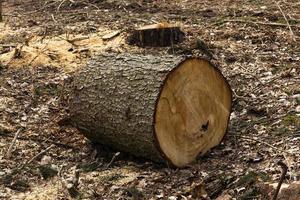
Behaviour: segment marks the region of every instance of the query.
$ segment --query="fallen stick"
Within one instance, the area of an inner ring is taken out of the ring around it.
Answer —
[[[246,140],[251,141],[255,141],[270,147],[275,150],[278,151],[279,151],[283,152],[287,154],[294,155],[294,154],[289,152],[282,149],[277,148],[277,147],[270,144],[261,140],[245,136],[237,136],[239,137]]]
[[[57,8],[56,12],[59,12],[60,8],[62,5],[66,0],[62,0]]]
[[[19,134],[21,130],[22,129],[18,129],[17,132],[16,132],[14,137],[11,143],[7,152],[6,157],[7,158],[9,159],[11,156],[12,150],[15,144]]]
[[[57,145],[55,146],[63,148],[67,149],[78,150],[80,150],[76,148],[67,144],[65,144],[49,140],[45,140],[36,138],[20,137],[17,138],[20,140],[27,141],[31,141],[40,143],[43,142],[43,143]],[[0,136],[5,137],[13,138],[14,136],[0,132]]]
[[[106,168],[109,168],[116,159],[120,154],[120,152],[118,152],[114,154],[111,160],[107,165]]]
[[[287,24],[277,23],[261,22],[257,22],[245,20],[225,20],[222,22],[231,22],[246,23],[254,24],[259,25],[257,24],[261,25],[276,26],[287,26]],[[300,28],[300,26],[296,25],[290,25],[291,27],[295,27]]]
[[[53,14],[51,14],[51,16],[54,22],[57,23],[58,23]]]
[[[279,181],[275,192],[272,200],[276,200],[280,190],[282,184],[284,180],[285,176],[287,172],[288,167],[287,166],[286,164],[281,161],[279,161],[278,164],[279,165],[282,167],[282,173]]]
[[[51,145],[44,150],[39,153],[33,157],[27,162],[23,165],[25,166],[31,163],[32,162],[38,157],[44,154],[52,148],[55,146],[53,145]]]
[[[23,164],[22,164],[19,166],[11,170],[12,171],[5,176],[10,176],[14,175],[18,173],[26,167],[36,159],[40,156],[47,152],[48,151],[52,148],[54,147],[54,145],[50,145],[49,147],[39,153],[33,157],[28,161]]]
[[[295,41],[296,42],[295,36],[292,29],[290,24],[287,18],[286,17],[285,13],[283,11],[280,6],[278,2],[276,2],[276,4],[284,18],[286,22],[288,28],[289,28],[291,35],[291,36],[294,42]]]

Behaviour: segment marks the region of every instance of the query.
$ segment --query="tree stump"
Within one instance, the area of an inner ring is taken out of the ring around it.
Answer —
[[[132,34],[128,37],[127,42],[132,45],[136,45],[142,47],[148,46],[157,47],[164,47],[179,43],[183,41],[184,37],[185,34],[182,32],[178,26],[166,23],[157,23],[159,24],[148,25],[134,30]]]
[[[137,156],[141,156],[156,161],[161,161],[165,160],[178,167],[184,166],[195,160],[198,155],[202,155],[212,148],[220,143],[225,134],[230,116],[232,96],[230,87],[220,71],[207,60],[200,58],[185,58],[168,55],[161,56],[150,55],[116,54],[113,53],[95,56],[88,65],[84,68],[74,77],[69,98],[71,118],[72,122],[91,140]]]

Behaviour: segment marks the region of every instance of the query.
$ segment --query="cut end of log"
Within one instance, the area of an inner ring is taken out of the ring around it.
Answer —
[[[220,143],[226,131],[231,109],[231,88],[219,70],[208,61],[201,58],[186,58],[182,62],[182,57],[163,55],[117,54],[113,53],[100,55],[91,60],[90,64],[74,77],[72,84],[73,92],[69,95],[71,122],[91,140],[111,147],[119,151],[127,152],[139,157],[143,157],[159,162],[167,161],[177,167],[182,167],[194,161],[198,155],[202,155],[212,148]]]
[[[179,43],[183,41],[185,33],[180,30],[181,29],[177,25],[165,23],[157,23],[159,24],[155,24],[144,26],[134,30],[130,36],[128,37],[127,42],[132,45],[135,45],[143,47],[145,46],[160,47],[164,47]]]
[[[190,58],[179,64],[179,66],[169,73],[162,88],[156,107],[156,111],[154,117],[154,123],[155,135],[162,154],[173,164],[178,167],[184,166],[196,159],[199,154],[202,155],[212,148],[220,143],[226,132],[231,109],[231,90],[227,82],[219,71],[207,61],[199,58]]]

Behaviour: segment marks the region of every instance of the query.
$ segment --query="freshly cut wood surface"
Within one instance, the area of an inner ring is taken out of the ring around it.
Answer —
[[[178,167],[184,166],[192,162],[199,154],[201,155],[220,143],[225,134],[231,109],[231,90],[227,82],[218,69],[206,60],[199,58],[185,58],[167,55],[161,56],[149,55],[113,54],[99,55],[92,59],[86,68],[82,69],[74,78],[73,87],[69,101],[72,121],[86,136],[92,140],[125,152],[157,161],[166,161]]]
[[[162,89],[157,105],[155,119],[155,131],[160,147],[166,156],[174,163],[178,166],[182,166],[194,160],[198,154],[203,154],[213,147],[220,143],[226,131],[231,107],[231,92],[229,87],[220,73],[210,63],[205,60],[195,58],[184,61],[174,72],[170,73]]]

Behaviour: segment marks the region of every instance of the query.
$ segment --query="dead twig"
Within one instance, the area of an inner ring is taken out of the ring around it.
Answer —
[[[261,140],[256,139],[251,137],[243,136],[238,136],[241,138],[249,141],[253,140],[251,141],[255,141],[270,147],[275,150],[279,152],[281,152],[279,151],[283,152],[287,154],[291,154],[294,155],[294,154],[289,152],[282,149],[280,149],[268,143]]]
[[[60,8],[62,5],[66,0],[62,0],[57,8],[56,12],[59,12]]]
[[[264,144],[278,151],[279,149],[276,147],[268,143],[254,138],[245,136],[240,136],[241,138],[250,141],[248,140],[252,141],[251,140],[258,142],[262,144]]]
[[[248,100],[248,98],[243,96],[238,95],[235,91],[236,90],[232,90],[233,93],[235,97],[239,99]]]
[[[40,156],[44,154],[52,148],[54,147],[54,145],[50,145],[49,147],[39,153],[33,157],[28,161],[13,169],[11,171],[7,176],[13,175],[18,173],[26,167],[36,159]]]
[[[18,129],[17,132],[16,132],[14,137],[11,143],[7,152],[6,157],[9,159],[11,156],[12,151],[13,147],[14,146],[19,134],[21,130],[22,129]]]
[[[55,146],[53,145],[51,145],[44,150],[39,153],[33,157],[28,161],[24,164],[25,166],[33,162],[35,159],[44,154],[52,148]]]
[[[100,8],[94,4],[87,2],[89,1],[86,1],[82,2],[82,3],[88,6],[90,6],[96,8],[98,10],[100,10]]]
[[[278,23],[262,22],[258,22],[246,20],[241,20],[235,19],[237,20],[225,20],[222,22],[231,22],[246,23],[258,25],[262,25],[275,26],[279,26],[286,27],[287,25],[288,24]],[[291,27],[295,27],[300,28],[300,26],[296,25],[290,25]]]
[[[272,200],[276,200],[280,190],[282,184],[285,178],[288,168],[286,164],[281,161],[280,160],[277,164],[281,166],[282,170],[282,173],[276,189]]]
[[[275,2],[277,6],[285,20],[288,28],[289,28],[290,33],[292,38],[295,43],[296,41],[295,36],[292,29],[290,24],[285,14],[281,8],[279,4],[279,2]]]
[[[116,159],[120,154],[120,152],[116,152],[118,153],[115,153],[111,160],[107,165],[106,168],[109,168]]]
[[[57,146],[58,147],[64,148],[67,149],[78,150],[78,149],[67,144],[65,144],[49,140],[45,140],[36,138],[20,137],[17,138],[20,140],[27,141],[31,141],[41,143],[52,144]],[[14,136],[11,135],[3,132],[3,134],[0,130],[0,136],[5,137],[13,138]]]
[[[51,14],[51,17],[55,23],[58,23],[53,14]]]
[[[26,171],[26,167],[36,159],[40,156],[44,154],[52,148],[55,146],[53,145],[50,146],[33,157],[28,161],[23,164],[22,164],[19,166],[11,170],[12,171],[5,176],[6,177],[10,177],[20,173],[23,171]]]

